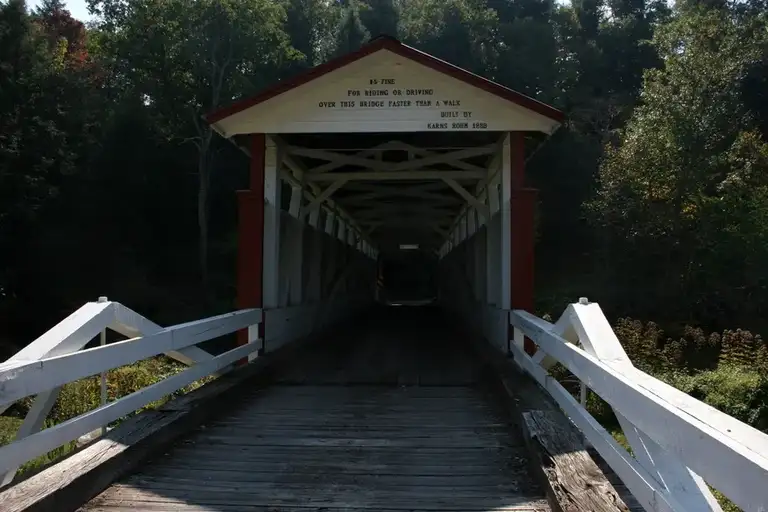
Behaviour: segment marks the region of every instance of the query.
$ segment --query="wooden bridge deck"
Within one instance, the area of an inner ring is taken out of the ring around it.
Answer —
[[[241,387],[242,405],[204,426],[143,466],[142,470],[123,479],[83,506],[82,511],[144,510],[148,511],[375,510],[549,511],[545,495],[529,471],[527,455],[514,418],[495,401],[483,383],[481,365],[446,327],[441,329],[423,308],[391,310],[366,327],[327,344],[305,351],[285,369],[281,369],[274,384],[264,389]]]

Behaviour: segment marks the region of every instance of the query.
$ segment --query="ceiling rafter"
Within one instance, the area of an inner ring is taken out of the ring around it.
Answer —
[[[278,135],[271,135],[272,140],[281,148],[282,154],[282,162],[291,169],[295,176],[291,176],[288,172],[286,177],[289,182],[294,182],[291,184],[304,190],[304,194],[310,201],[322,192],[319,186],[313,183],[306,183],[304,178],[306,177],[306,168],[302,163],[297,161],[285,152],[285,143]],[[326,199],[329,208],[342,218],[346,219],[350,224],[354,231],[362,234],[362,230],[351,215],[343,208],[330,199]],[[372,240],[364,238],[369,243],[373,244]],[[303,185],[305,185],[311,190],[305,190]]]
[[[382,159],[367,158],[376,154],[369,151],[352,155],[319,149],[306,148],[298,146],[286,146],[285,150],[292,155],[323,160],[333,163],[332,167],[327,164],[307,170],[308,173],[317,175],[345,165],[357,166],[367,170],[393,172],[411,170],[438,164],[445,164],[471,172],[485,172],[482,167],[463,162],[465,159],[492,154],[496,148],[496,143],[441,153],[417,149],[395,141],[390,141],[388,146],[395,146],[422,157],[409,159],[402,162],[387,162]]]
[[[313,199],[300,211],[300,220],[307,216],[310,212],[319,208],[323,202],[329,199],[333,194],[347,183],[347,180],[339,180],[334,182]]]
[[[453,179],[445,178],[442,180],[451,187],[460,196],[467,201],[468,205],[473,207],[480,211],[483,215],[488,216],[490,211],[489,207],[478,199]]]
[[[304,174],[304,180],[309,183],[314,182],[336,181],[341,179],[358,180],[398,180],[402,181],[423,180],[441,180],[445,178],[449,178],[457,180],[479,180],[484,178],[487,174],[486,172],[445,170],[440,171],[430,170],[411,170],[409,171],[382,171],[326,173],[320,174]]]

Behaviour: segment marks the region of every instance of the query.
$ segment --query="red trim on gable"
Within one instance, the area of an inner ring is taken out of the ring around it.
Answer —
[[[230,105],[216,110],[206,115],[206,120],[210,123],[214,123],[314,80],[326,74],[341,68],[364,57],[384,49],[473,86],[558,122],[563,122],[565,116],[560,110],[520,93],[404,44],[394,38],[383,36],[373,40],[356,51],[331,60],[315,67],[288,80],[282,81],[254,96],[240,100]]]

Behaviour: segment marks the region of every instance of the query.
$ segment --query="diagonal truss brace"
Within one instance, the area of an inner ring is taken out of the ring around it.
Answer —
[[[349,180],[339,180],[334,182],[318,195],[312,199],[310,201],[300,212],[299,219],[302,220],[311,212],[320,208],[323,202],[329,199],[332,195],[346,184]]]
[[[472,206],[481,212],[484,216],[489,217],[490,208],[478,199],[463,187],[455,180],[450,178],[443,178],[443,181],[451,188],[455,191]]]

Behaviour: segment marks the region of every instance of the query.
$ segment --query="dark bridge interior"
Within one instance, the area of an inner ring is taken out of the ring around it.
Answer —
[[[437,275],[438,259],[435,254],[422,250],[416,245],[403,244],[399,250],[392,250],[380,254],[379,261],[379,275],[377,283],[379,290],[379,301],[388,304],[420,304],[436,300],[438,293]]]

